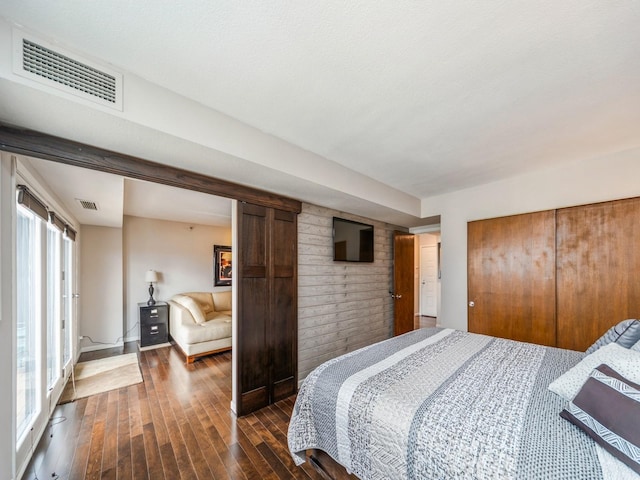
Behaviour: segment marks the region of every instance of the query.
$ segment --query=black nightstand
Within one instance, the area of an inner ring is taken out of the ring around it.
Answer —
[[[147,305],[147,303],[138,303],[139,309],[140,338],[139,343],[140,350],[152,348],[156,348],[169,345],[169,308],[167,303],[158,301],[153,305]]]

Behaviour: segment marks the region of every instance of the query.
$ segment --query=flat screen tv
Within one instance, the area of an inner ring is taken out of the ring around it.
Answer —
[[[333,233],[334,261],[361,262],[374,262],[374,229],[372,225],[362,223],[344,219],[333,217]]]

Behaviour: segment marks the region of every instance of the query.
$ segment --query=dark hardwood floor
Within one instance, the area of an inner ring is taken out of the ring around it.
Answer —
[[[424,328],[437,327],[437,318],[428,316],[415,316],[414,319],[414,329]]]
[[[231,352],[203,358],[188,366],[172,346],[138,353],[144,382],[55,407],[49,427],[35,450],[32,460],[23,476],[23,480],[68,479],[147,479],[151,480],[206,479],[321,479],[320,475],[308,463],[296,468],[289,454],[286,437],[288,422],[295,398],[291,397],[239,420],[230,412],[231,390]],[[85,355],[82,360],[93,359],[110,353],[105,351]]]

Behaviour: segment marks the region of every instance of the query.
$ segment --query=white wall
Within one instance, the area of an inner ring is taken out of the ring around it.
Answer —
[[[13,308],[14,291],[13,287],[14,257],[14,229],[13,210],[15,203],[14,188],[11,175],[12,171],[10,155],[2,153],[0,157],[0,366],[0,383],[3,392],[0,396],[0,478],[12,479],[14,467],[15,437],[15,413],[13,405],[15,397],[15,387],[14,374],[15,368],[14,347]]]
[[[156,270],[160,275],[160,281],[155,286],[154,299],[165,302],[176,293],[195,291],[229,290],[230,287],[214,287],[213,270],[213,245],[231,245],[231,227],[218,227],[152,219],[129,216],[125,216],[123,225],[124,237],[124,258],[126,331],[131,330],[127,336],[127,340],[139,338],[139,330],[135,327],[139,316],[138,303],[148,301],[148,284],[144,280],[145,272],[150,269]]]
[[[91,337],[94,342],[117,343],[122,344],[123,328],[123,231],[119,228],[83,225],[80,229],[80,275],[79,282],[80,304],[78,323],[78,335]],[[81,347],[85,350],[108,348],[109,345],[93,344],[86,338],[81,341]]]
[[[442,264],[442,307],[439,322],[443,326],[467,330],[467,225],[468,221],[612,200],[640,196],[640,148],[603,157],[585,160],[561,168],[539,172],[423,200],[423,211],[426,216],[441,214]]]

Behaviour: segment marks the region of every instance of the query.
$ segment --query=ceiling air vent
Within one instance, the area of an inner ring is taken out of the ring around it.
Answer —
[[[28,36],[18,30],[14,30],[14,72],[19,75],[56,89],[56,93],[62,91],[95,103],[122,110],[122,74],[109,69],[57,47]]]
[[[76,199],[76,201],[80,204],[83,209],[97,211],[98,207],[96,203],[91,201]]]

